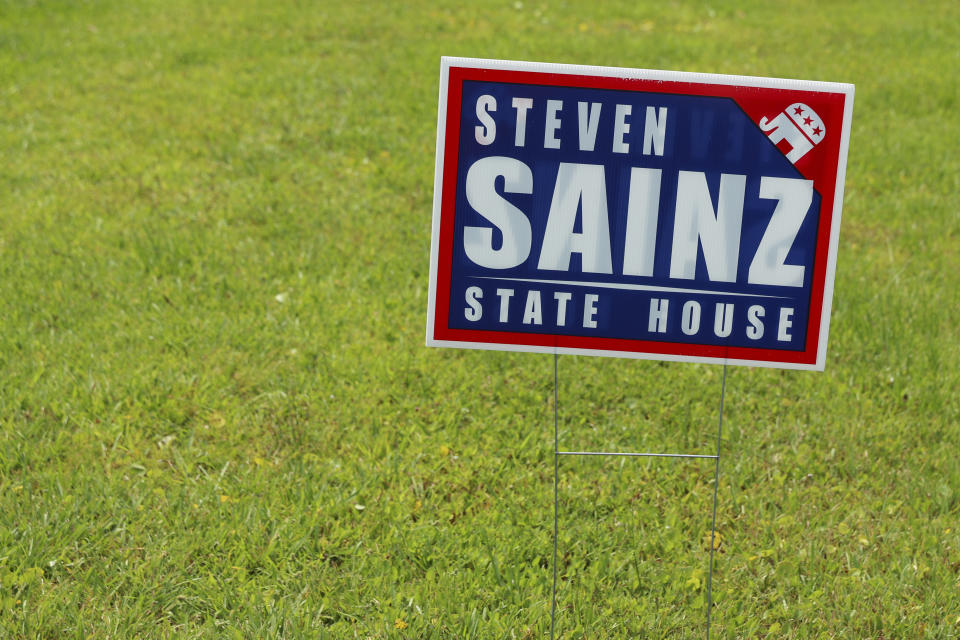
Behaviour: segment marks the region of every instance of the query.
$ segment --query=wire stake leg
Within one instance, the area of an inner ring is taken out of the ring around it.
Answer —
[[[553,580],[552,593],[550,639],[554,640],[557,597],[557,558],[558,536],[558,463],[559,459],[558,444],[558,354],[554,352],[554,518],[553,541]]]
[[[708,583],[707,622],[706,639],[710,639],[712,604],[712,576],[713,572],[716,528],[719,471],[723,416],[727,370],[727,364],[724,363],[723,368],[720,404],[715,462],[714,489],[713,494],[711,535],[710,539]]]

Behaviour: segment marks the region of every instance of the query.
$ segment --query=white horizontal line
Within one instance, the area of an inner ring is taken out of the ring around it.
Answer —
[[[790,299],[790,296],[781,296],[745,293],[668,287],[622,283],[536,279],[484,276],[469,276],[476,279],[482,279],[558,285],[569,286],[587,286],[599,288],[678,293],[737,296],[743,297],[782,299]]]

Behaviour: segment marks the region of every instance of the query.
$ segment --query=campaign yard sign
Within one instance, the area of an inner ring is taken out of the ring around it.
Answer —
[[[854,88],[850,84],[444,57],[441,68],[427,339],[434,346],[614,356],[823,370],[825,360]]]

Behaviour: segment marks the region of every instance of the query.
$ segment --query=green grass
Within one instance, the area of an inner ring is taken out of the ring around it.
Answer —
[[[552,360],[551,356],[426,349],[424,334],[439,57],[460,55],[847,81],[857,90],[827,372],[821,374],[735,368],[729,372],[718,523],[713,638],[957,638],[960,634],[960,206],[960,103],[960,7],[954,2],[771,3],[503,2],[464,8],[463,3],[131,2],[0,2],[0,638],[545,638],[549,627],[552,538]],[[703,638],[712,469],[710,460],[561,460],[560,630],[562,638]],[[561,357],[561,446],[711,452],[721,371],[714,366]]]

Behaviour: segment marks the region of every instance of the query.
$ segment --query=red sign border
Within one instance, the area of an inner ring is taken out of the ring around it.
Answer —
[[[443,57],[442,61],[434,202],[434,216],[426,344],[432,346],[640,358],[820,370],[824,368],[829,324],[854,88],[848,84],[673,72]],[[756,122],[759,98],[785,106],[794,102],[815,103],[814,111],[842,116],[842,129],[823,150],[827,160],[811,166],[800,161],[796,167],[814,182],[822,198],[805,348],[797,351],[610,338],[448,328],[459,142],[462,84],[467,80],[599,89],[609,89],[733,98]]]

